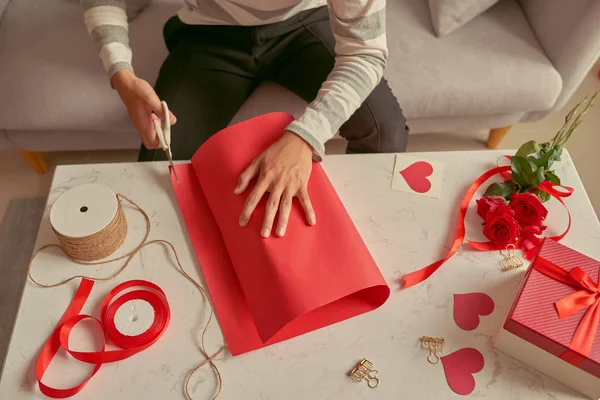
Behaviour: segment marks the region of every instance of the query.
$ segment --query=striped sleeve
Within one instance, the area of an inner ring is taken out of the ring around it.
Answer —
[[[387,59],[387,48],[385,30],[385,0],[327,0],[331,24],[335,40],[335,62],[334,67],[321,87],[315,100],[309,104],[304,113],[287,127],[287,130],[294,132],[308,142],[320,156],[324,154],[324,143],[335,135],[341,125],[351,117],[381,80]]]
[[[104,68],[111,78],[118,70],[125,69],[133,70],[132,65],[132,53],[129,43],[128,21],[126,11],[126,0],[80,0],[84,13],[84,20],[88,31],[94,40],[98,47],[101,60]]]

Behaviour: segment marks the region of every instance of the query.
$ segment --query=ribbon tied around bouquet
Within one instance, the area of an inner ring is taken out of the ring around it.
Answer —
[[[407,288],[424,281],[436,271],[450,258],[457,253],[465,239],[466,232],[465,223],[465,219],[469,204],[477,191],[485,182],[496,175],[500,175],[505,179],[510,179],[511,175],[511,166],[498,166],[487,171],[480,176],[471,184],[462,200],[460,204],[458,222],[453,242],[449,251],[445,257],[423,268],[408,274],[402,276],[401,279],[404,283],[403,287]],[[575,190],[570,187],[553,184],[545,179],[540,185],[538,189],[547,193],[561,203],[567,211],[568,215],[568,222],[566,230],[562,233],[549,239],[557,241],[561,240],[570,230],[571,222],[571,215],[563,199],[571,195]],[[481,242],[469,241],[470,246],[476,250],[485,251],[502,250],[490,242]],[[537,246],[526,251],[525,256],[528,260],[532,260],[537,251]],[[519,249],[522,248],[518,242],[514,246]],[[505,157],[510,160],[510,156]]]
[[[542,257],[538,257],[533,265],[534,269],[555,280],[578,289],[578,291],[555,302],[555,306],[560,319],[564,319],[569,317],[576,313],[587,309],[572,338],[569,348],[570,349],[584,356],[590,355],[600,322],[600,285],[592,277],[579,267],[574,268],[568,272],[562,268]],[[562,358],[570,359],[569,354],[564,354]]]

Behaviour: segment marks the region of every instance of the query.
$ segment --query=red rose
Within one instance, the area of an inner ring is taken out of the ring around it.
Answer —
[[[506,211],[508,208],[511,212],[497,213],[499,212],[489,212],[486,217],[486,222],[483,231],[484,235],[496,246],[501,249],[505,249],[510,244],[514,244],[519,234],[519,225],[512,214],[512,210],[507,207],[505,208],[501,208],[500,211]]]
[[[525,193],[521,194],[513,194],[510,198],[510,206],[514,211],[516,220],[520,223],[521,227],[530,226],[538,226],[541,228],[548,213],[548,211],[541,202],[537,196],[531,193]]]
[[[542,228],[538,226],[527,226],[522,228],[521,233],[519,239],[520,246],[526,253],[533,248],[537,247],[542,243],[542,239],[538,237],[542,232]]]
[[[504,198],[499,196],[487,196],[477,200],[477,212],[479,216],[485,220],[488,212],[496,212],[499,207],[507,207],[508,205]]]

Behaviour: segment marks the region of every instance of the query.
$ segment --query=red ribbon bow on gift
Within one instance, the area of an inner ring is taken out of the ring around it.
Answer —
[[[600,285],[594,281],[592,277],[579,267],[575,267],[569,272],[542,257],[539,257],[533,264],[534,269],[555,280],[571,286],[579,290],[572,294],[556,301],[555,305],[560,319],[565,319],[580,311],[587,309],[586,313],[577,327],[573,337],[569,346],[570,349],[585,356],[589,355],[593,346],[600,320]]]

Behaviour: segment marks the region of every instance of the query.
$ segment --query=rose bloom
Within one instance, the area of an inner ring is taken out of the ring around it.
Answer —
[[[510,198],[510,207],[515,213],[515,219],[520,223],[521,227],[530,226],[536,226],[543,227],[543,223],[548,213],[548,211],[541,202],[537,196],[531,193],[524,193],[522,194],[513,194]]]
[[[484,235],[495,245],[500,249],[505,249],[510,244],[514,244],[519,234],[519,225],[511,213],[505,212],[501,213],[493,212],[488,212],[485,225],[483,231]],[[506,209],[502,209],[499,211],[506,211]]]
[[[508,204],[503,197],[499,196],[487,196],[477,200],[477,212],[479,216],[485,220],[488,212],[495,212],[500,207],[508,207]]]

